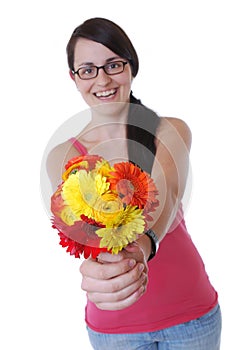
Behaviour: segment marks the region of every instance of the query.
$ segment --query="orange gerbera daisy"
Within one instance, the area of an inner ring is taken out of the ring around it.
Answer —
[[[84,169],[88,171],[89,171],[95,168],[97,161],[101,161],[104,159],[103,158],[97,155],[85,155],[81,156],[78,156],[74,157],[68,161],[66,165],[65,164],[65,169],[66,169],[62,176],[62,178],[64,181],[69,177],[70,173],[74,172],[78,170]]]
[[[141,209],[145,207],[148,202],[151,203],[157,202],[156,196],[158,192],[154,182],[147,173],[143,171],[137,166],[131,163],[127,162],[123,162],[114,164],[114,171],[110,172],[111,178],[109,179],[110,183],[111,190],[117,191],[124,204],[129,205],[136,206]]]

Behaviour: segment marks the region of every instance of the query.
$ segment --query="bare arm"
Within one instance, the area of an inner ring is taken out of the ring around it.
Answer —
[[[157,234],[159,239],[161,241],[170,228],[175,218],[185,190],[189,167],[189,153],[191,145],[191,133],[187,125],[182,120],[171,118],[164,118],[163,122],[158,134],[157,156],[152,171],[152,175],[159,190],[159,197],[160,205],[154,214],[154,224],[152,228]]]

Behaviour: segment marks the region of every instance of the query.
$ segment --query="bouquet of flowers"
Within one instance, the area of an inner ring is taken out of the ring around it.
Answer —
[[[147,228],[147,222],[151,220],[150,212],[154,211],[159,204],[157,197],[158,193],[157,189],[151,177],[137,166],[129,162],[123,162],[117,163],[111,166],[108,161],[97,155],[85,155],[72,158],[65,166],[65,171],[62,176],[62,182],[58,187],[55,193],[51,196],[52,227],[57,229],[60,239],[60,245],[68,249],[66,251],[78,258],[83,254],[84,258],[92,257],[96,258],[100,252],[104,251],[116,254],[129,244],[136,240]]]

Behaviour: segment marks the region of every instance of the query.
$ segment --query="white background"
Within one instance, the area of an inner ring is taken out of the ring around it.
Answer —
[[[84,319],[85,294],[80,290],[79,260],[70,257],[58,244],[58,238],[52,229],[40,197],[40,169],[43,153],[49,139],[56,129],[67,119],[86,108],[68,75],[65,48],[73,29],[87,18],[96,16],[107,17],[122,26],[133,42],[140,58],[140,71],[134,82],[133,93],[161,115],[183,118],[189,125],[193,134],[193,142],[191,156],[193,189],[189,206],[186,211],[187,226],[203,258],[211,280],[218,291],[223,314],[223,333],[222,350],[231,349],[233,342],[233,250],[233,197],[233,126],[234,111],[233,100],[234,70],[233,37],[234,29],[232,1],[200,0],[165,0],[137,2],[117,0],[107,1],[54,1],[9,1],[0,8],[1,61],[0,70],[1,98],[1,242],[0,246],[1,286],[0,311],[1,325],[0,348],[5,350],[22,349],[26,350],[53,349],[91,349],[86,334]]]

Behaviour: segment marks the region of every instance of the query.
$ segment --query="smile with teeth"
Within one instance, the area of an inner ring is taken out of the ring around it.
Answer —
[[[112,89],[110,90],[104,91],[95,93],[95,96],[98,97],[108,97],[114,95],[116,93],[117,89]]]

